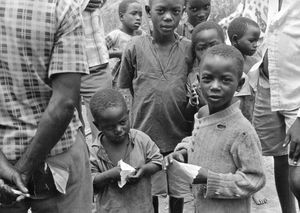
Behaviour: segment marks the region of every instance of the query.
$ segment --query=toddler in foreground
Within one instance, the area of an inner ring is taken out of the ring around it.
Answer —
[[[106,213],[114,212],[131,213],[153,213],[151,189],[151,175],[155,173],[161,169],[162,157],[158,148],[148,135],[140,131],[134,129],[130,129],[129,118],[129,113],[124,98],[118,91],[111,89],[105,89],[97,92],[92,98],[90,102],[91,112],[93,116],[95,125],[99,130],[100,134],[93,143],[90,150],[91,154],[90,159],[94,191],[97,197],[96,204],[97,208],[97,212]],[[122,160],[136,169],[135,173],[128,176],[126,185],[120,188],[117,183],[120,178],[120,168],[117,163]]]
[[[166,165],[168,166],[173,160],[184,161],[186,158],[188,163],[200,166],[202,166],[193,182],[192,189],[195,199],[195,204],[196,212],[200,213],[223,213],[228,212],[232,213],[251,212],[251,195],[263,187],[265,183],[265,176],[263,171],[260,142],[254,129],[248,120],[244,117],[239,108],[239,102],[232,103],[232,101],[235,91],[239,91],[243,84],[242,76],[244,59],[240,52],[233,47],[221,44],[208,49],[201,61],[200,66],[201,70],[200,77],[200,83],[203,95],[207,102],[207,106],[202,107],[195,116],[195,120],[194,129],[191,137],[183,142],[177,145],[175,152],[166,157]]]

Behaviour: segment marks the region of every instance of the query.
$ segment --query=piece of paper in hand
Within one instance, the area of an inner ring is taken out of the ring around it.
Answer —
[[[126,180],[128,175],[129,175],[135,172],[137,170],[131,166],[123,161],[124,160],[120,160],[118,163],[118,165],[119,165],[121,169],[120,176],[120,181],[118,181],[118,186],[121,188],[125,185],[127,181]]]
[[[193,181],[196,177],[201,167],[195,165],[178,162],[179,161],[174,160],[172,164],[169,166],[167,171],[169,187],[169,195],[178,198],[182,198],[187,196],[191,194],[191,190],[190,186],[193,182]]]

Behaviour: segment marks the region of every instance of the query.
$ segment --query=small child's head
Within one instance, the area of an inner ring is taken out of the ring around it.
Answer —
[[[132,32],[140,27],[142,20],[142,7],[138,0],[123,0],[119,5],[119,17],[122,24],[122,26],[126,31],[127,32]]]
[[[126,103],[123,96],[117,90],[111,89],[104,89],[96,92],[93,96],[90,101],[90,108],[94,121],[95,126],[102,132],[107,141],[112,143],[119,144],[125,141],[127,137],[130,128],[129,119],[129,114]]]
[[[212,21],[207,21],[197,25],[194,29],[192,35],[192,54],[194,59],[195,57],[200,61],[202,56],[208,48],[218,44],[221,44],[225,42],[225,39],[223,31],[221,27],[216,23]]]
[[[260,35],[260,30],[259,26],[256,22],[251,19],[243,17],[238,17],[231,22],[228,28],[227,32],[232,45],[238,49],[242,54],[244,56],[252,56],[256,51],[257,47],[257,43],[259,39]]]
[[[146,9],[148,13],[151,18],[153,26],[153,33],[159,36],[173,36],[174,32],[178,25],[181,19],[184,8],[185,0],[149,0],[149,7],[147,8]]]
[[[224,109],[230,106],[235,92],[240,90],[244,82],[242,78],[244,59],[240,52],[236,48],[224,44],[220,44],[212,47],[207,50],[205,54],[201,60],[200,67],[201,71],[200,76],[200,84],[202,93],[208,105],[211,114],[215,113]]]
[[[203,22],[207,21],[208,18],[210,14],[211,8],[211,0],[187,0],[186,9],[188,17],[188,21],[191,25],[195,27],[197,25]]]

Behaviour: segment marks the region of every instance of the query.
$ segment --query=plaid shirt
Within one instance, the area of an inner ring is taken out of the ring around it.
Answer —
[[[80,7],[75,1],[63,0],[46,0],[42,1],[24,0],[0,0],[0,119],[0,148],[9,160],[17,160],[22,154],[30,143],[36,132],[40,120],[47,106],[52,95],[51,80],[52,76],[59,73],[88,73],[85,51],[82,43],[83,37],[81,12]],[[73,118],[61,139],[51,151],[50,155],[55,155],[63,152],[70,148],[74,142],[77,130],[80,125],[77,113],[75,113]]]
[[[84,26],[85,38],[85,42],[89,67],[98,66],[98,65],[107,64],[108,62],[109,56],[105,41],[104,29],[103,22],[101,14],[101,8],[105,2],[104,0],[100,3],[99,8],[98,8],[94,11],[93,12],[83,11],[82,15],[83,15]]]

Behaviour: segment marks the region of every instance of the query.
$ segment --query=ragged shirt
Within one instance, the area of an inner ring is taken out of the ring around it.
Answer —
[[[151,177],[144,177],[137,183],[133,185],[126,185],[120,189],[117,183],[111,183],[106,186],[96,194],[97,200],[96,199],[97,212],[106,213],[113,213],[117,212],[128,213],[153,213],[152,197],[151,190]],[[123,161],[135,168],[138,168],[147,163],[151,162],[158,165],[162,165],[163,158],[158,148],[152,140],[144,133],[134,129],[130,129],[129,136],[130,141],[128,150],[125,155]],[[106,171],[117,166],[113,164],[101,143],[102,134],[100,133],[97,139],[93,143],[90,149],[90,159],[92,175],[93,180],[98,173]]]
[[[188,68],[187,59],[190,47],[190,43],[186,38],[176,36],[176,40],[171,49],[166,68],[163,67],[151,36],[147,35],[144,36],[134,37],[129,44],[123,54],[118,82],[120,88],[129,89],[133,92],[132,119],[132,127],[140,130],[149,135],[156,143],[162,152],[172,152],[176,145],[181,139],[190,134],[191,131],[189,122],[185,118],[184,112],[188,102],[186,86],[188,73]]]

